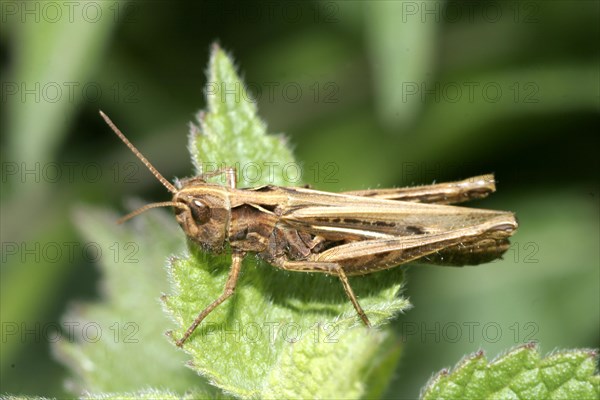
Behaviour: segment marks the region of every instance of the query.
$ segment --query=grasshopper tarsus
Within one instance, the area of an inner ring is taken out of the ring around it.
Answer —
[[[370,321],[359,303],[346,275],[343,269],[340,265],[336,264],[337,265],[336,272],[342,283],[345,292],[347,296],[350,300],[354,307],[357,313],[360,317],[363,322],[367,327],[371,327]]]
[[[151,208],[169,206],[174,208],[176,219],[187,236],[207,252],[221,253],[228,244],[232,251],[231,269],[222,294],[200,313],[176,344],[181,348],[195,330],[214,309],[233,295],[240,273],[242,260],[247,252],[252,252],[276,267],[292,271],[317,272],[338,276],[350,301],[364,324],[370,326],[369,319],[360,305],[348,281],[348,276],[364,275],[428,257],[433,261],[451,264],[477,264],[499,258],[508,248],[508,239],[518,227],[515,217],[509,212],[465,208],[447,205],[485,197],[496,190],[493,174],[483,175],[461,181],[407,188],[366,190],[334,194],[301,187],[281,187],[270,185],[245,189],[237,188],[236,169],[226,168],[177,182],[175,186],[168,182],[132,144],[104,113],[100,112],[107,124],[173,195],[172,200],[145,206],[125,216],[123,221]],[[208,183],[206,178],[225,174],[226,186]]]

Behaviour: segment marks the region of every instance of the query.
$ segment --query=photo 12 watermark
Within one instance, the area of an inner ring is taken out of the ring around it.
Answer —
[[[539,23],[541,14],[541,3],[537,1],[529,1],[503,0],[479,2],[475,1],[459,1],[453,0],[449,1],[423,0],[421,1],[406,1],[398,2],[399,8],[398,20],[404,23],[444,23],[448,24],[463,23],[473,24],[478,23],[494,24],[499,23],[528,24]]]
[[[77,261],[83,261],[93,263],[98,262],[104,258],[109,261],[114,263],[135,264],[139,263],[138,255],[140,250],[139,244],[133,241],[123,242],[114,242],[107,244],[101,244],[97,242],[57,241],[49,241],[45,242],[33,241],[26,242],[24,241],[3,241],[1,245],[1,257],[2,263],[15,262],[23,264],[29,263],[38,264],[73,263]]]
[[[141,9],[141,2],[105,1],[47,1],[31,0],[12,1],[0,1],[0,14],[2,23],[12,22],[34,24],[32,23],[63,24],[95,24],[105,22],[109,20],[118,23],[132,23],[137,21],[138,14]]]
[[[99,163],[93,162],[26,162],[7,161],[1,163],[1,184],[7,184],[44,183],[55,184],[64,183],[68,184],[83,183],[95,184],[103,180],[109,180],[110,183],[136,183],[140,182],[139,174],[141,169],[139,163],[131,161],[122,163],[118,162],[113,162],[108,169]]]
[[[302,340],[309,340],[315,343],[336,343],[339,341],[340,329],[338,325],[331,323],[316,323],[307,328],[297,322],[275,322],[265,321],[263,322],[237,323],[230,324],[207,322],[198,334],[202,341],[216,341],[222,343],[228,342],[243,343],[260,343],[273,344],[279,341],[290,343],[296,343]]]
[[[465,102],[469,104],[480,103],[486,103],[493,104],[505,101],[517,104],[536,104],[540,102],[540,87],[536,82],[530,81],[521,82],[517,81],[506,82],[490,81],[461,81],[439,82],[414,82],[403,82],[401,88],[402,102],[405,103],[417,101],[423,103],[454,103]]]
[[[516,264],[520,263],[527,264],[536,264],[540,262],[538,256],[540,249],[539,243],[533,241],[523,242],[512,241],[510,246],[500,259],[493,260],[492,262],[511,262]]]
[[[240,104],[241,102],[254,103],[260,101],[266,102],[270,104],[282,102],[287,103],[298,103],[302,101],[307,101],[317,103],[340,103],[340,87],[336,82],[330,81],[321,82],[319,81],[288,81],[284,82],[272,81],[256,82],[248,81],[243,85],[239,82],[208,82],[205,86],[204,92],[208,96],[216,96],[219,101],[223,103],[231,103]]]
[[[139,103],[141,98],[140,87],[138,83],[130,81],[126,82],[114,82],[109,84],[91,81],[86,82],[68,81],[3,81],[1,84],[1,99],[2,103],[13,102],[28,103],[26,102],[41,103],[65,103],[74,104],[87,103],[98,104],[102,102],[110,101],[114,103]]]
[[[204,162],[200,164],[201,173],[210,175],[218,171],[222,171],[228,168],[234,168],[236,172],[238,182],[243,182],[254,185],[264,181],[272,182],[279,177],[291,185],[301,185],[305,182],[330,184],[339,182],[339,165],[334,162],[314,162],[309,164],[293,162],[284,163],[275,161],[251,162],[240,163]],[[226,185],[226,175],[220,174],[214,178],[221,184]]]
[[[403,342],[412,341],[417,341],[424,344],[453,343],[463,342],[470,343],[496,343],[502,340],[509,340],[516,344],[531,342],[537,340],[536,336],[539,332],[539,325],[535,322],[530,321],[522,322],[501,323],[494,321],[464,321],[460,322],[452,321],[423,321],[419,322],[409,321],[399,323]]]
[[[86,343],[97,343],[102,340],[114,343],[134,344],[139,343],[139,337],[140,327],[138,323],[129,321],[125,322],[116,321],[107,326],[103,323],[91,321],[84,322],[78,321],[48,322],[13,322],[3,321],[1,325],[1,340],[2,344],[17,341],[21,343],[54,343],[62,341]]]

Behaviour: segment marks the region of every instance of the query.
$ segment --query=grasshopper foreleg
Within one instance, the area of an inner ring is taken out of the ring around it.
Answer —
[[[184,343],[192,334],[202,321],[218,306],[234,294],[245,253],[237,251],[232,252],[232,266],[222,294],[199,314],[195,319],[191,326],[187,329],[182,338],[176,341],[177,347],[181,347]]]

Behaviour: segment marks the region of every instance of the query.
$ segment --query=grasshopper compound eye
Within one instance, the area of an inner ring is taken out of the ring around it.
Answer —
[[[200,200],[194,199],[189,205],[190,210],[192,217],[196,224],[203,224],[209,221],[211,214],[209,206]]]

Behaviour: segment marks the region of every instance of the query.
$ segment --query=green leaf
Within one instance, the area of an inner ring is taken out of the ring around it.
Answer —
[[[169,321],[160,310],[159,296],[169,287],[162,267],[169,253],[181,251],[184,246],[184,240],[172,217],[158,210],[143,215],[122,226],[116,225],[117,215],[89,207],[80,207],[74,215],[74,220],[84,239],[91,259],[98,260],[102,275],[100,302],[74,305],[63,318],[62,326],[72,327],[72,338],[67,331],[54,346],[54,353],[73,374],[69,387],[77,394],[86,391],[94,393],[134,391],[147,387],[165,387],[182,394],[191,388],[208,387],[183,365],[185,356],[173,352],[163,332]]]
[[[302,184],[297,179],[295,173],[300,166],[296,164],[283,136],[268,136],[266,125],[257,115],[257,108],[244,84],[237,74],[230,58],[215,43],[212,50],[209,66],[206,94],[208,108],[206,112],[200,112],[197,117],[197,125],[192,124],[190,128],[189,146],[197,175],[225,167],[236,167],[238,172],[238,185],[242,187],[247,186],[255,186],[268,183],[277,185]]]
[[[16,395],[18,396],[12,395],[3,395],[2,398],[4,400],[48,400],[51,398],[38,396]]]
[[[195,391],[187,392],[182,396],[169,390],[153,389],[147,389],[134,392],[108,393],[95,394],[87,393],[82,397],[83,399],[104,400],[135,400],[139,399],[144,400],[153,400],[157,399],[164,400],[190,400],[208,398],[217,398],[212,394],[207,391]],[[224,398],[225,397],[219,396],[218,398]]]
[[[358,398],[370,393],[379,393],[387,382],[379,381],[372,376],[373,370],[389,376],[393,370],[400,353],[397,349],[389,351],[394,342],[391,332],[364,328],[337,278],[319,274],[292,273],[274,268],[254,257],[246,257],[234,296],[210,313],[182,348],[192,357],[189,365],[217,386],[236,396],[269,398],[282,397],[333,397]],[[285,166],[295,162],[281,138],[266,135],[265,124],[257,117],[254,103],[237,100],[244,98],[245,89],[229,57],[218,46],[214,45],[209,68],[208,110],[199,116],[199,125],[191,128],[190,147],[198,172],[205,171],[206,160],[224,162],[224,166],[249,164],[281,166],[272,174],[265,174],[255,183],[239,170],[242,184],[286,183]],[[190,241],[187,255],[172,258],[169,264],[169,274],[173,283],[173,294],[164,298],[165,307],[177,324],[172,336],[179,338],[202,310],[222,293],[231,263],[231,256],[206,254]],[[372,323],[378,326],[409,306],[409,301],[398,296],[403,280],[403,270],[399,268],[364,277],[351,278],[351,284]],[[240,92],[227,93],[221,88],[231,88]]]
[[[450,372],[443,370],[432,379],[422,393],[422,400],[437,399],[547,399],[598,399],[600,395],[600,375],[594,373],[596,369],[598,354],[596,350],[582,349],[556,352],[541,360],[537,347],[532,343],[510,351],[492,362],[488,362],[481,351],[465,358]]]

